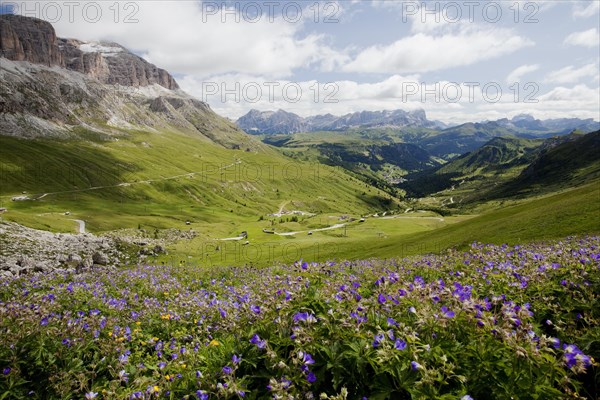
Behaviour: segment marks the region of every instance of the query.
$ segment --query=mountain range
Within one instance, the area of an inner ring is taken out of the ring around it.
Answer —
[[[404,127],[437,128],[446,127],[442,122],[427,120],[424,110],[406,111],[400,110],[386,111],[364,111],[352,113],[341,116],[336,116],[329,114],[312,116],[305,118],[293,113],[282,110],[261,112],[257,110],[252,110],[235,121],[237,125],[249,134],[290,134],[302,132],[323,131],[341,131],[354,128],[372,128],[391,127],[400,128]]]
[[[424,110],[405,111],[401,110],[369,111],[354,112],[341,116],[335,116],[330,114],[311,116],[304,118],[296,114],[282,110],[272,111],[259,111],[254,109],[238,119],[235,123],[246,132],[252,134],[290,134],[304,132],[327,131],[342,131],[352,129],[387,128],[397,129],[408,128],[424,128],[436,130],[442,132],[454,132],[465,129],[477,130],[485,134],[517,135],[524,137],[547,137],[557,134],[569,132],[576,129],[588,132],[600,129],[600,122],[589,119],[570,118],[539,120],[528,114],[517,115],[511,119],[505,118],[494,121],[471,122],[451,127],[442,122],[428,119]],[[506,131],[498,132],[501,128]]]
[[[128,136],[132,132],[179,132],[209,144],[215,144],[224,148],[266,152],[268,147],[243,131],[263,135],[262,140],[297,158],[343,167],[375,185],[384,182],[393,186],[403,182],[405,174],[409,174],[411,185],[417,182],[423,185],[418,191],[429,193],[427,179],[435,181],[434,187],[443,189],[454,181],[442,177],[464,176],[468,173],[488,173],[516,165],[527,166],[543,148],[558,145],[572,136],[566,135],[576,129],[586,132],[599,128],[599,123],[590,119],[561,119],[539,120],[525,114],[493,121],[467,123],[447,128],[442,122],[429,120],[423,110],[362,111],[339,116],[328,114],[304,118],[283,110],[270,112],[250,111],[234,124],[214,113],[208,105],[182,91],[173,76],[129,51],[118,43],[85,41],[57,37],[51,25],[45,21],[14,15],[0,15],[0,55],[2,62],[0,69],[0,134],[20,138],[49,138],[115,141]]]

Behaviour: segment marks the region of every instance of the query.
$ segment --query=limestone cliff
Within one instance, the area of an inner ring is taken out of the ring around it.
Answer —
[[[175,80],[168,72],[153,65],[116,43],[104,42],[88,42],[72,39],[57,38],[54,29],[50,23],[38,19],[8,14],[0,15],[0,57],[15,61],[26,61],[47,66],[57,66],[89,75],[103,83],[127,86],[149,86],[153,84],[157,84],[172,90],[179,88]]]

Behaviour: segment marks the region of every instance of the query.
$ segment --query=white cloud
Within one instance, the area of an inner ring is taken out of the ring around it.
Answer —
[[[600,75],[598,64],[591,63],[578,68],[571,65],[551,72],[543,79],[547,82],[562,84],[569,83],[575,83],[583,78],[590,77],[595,81],[598,80],[598,76]]]
[[[423,107],[418,95],[403,96],[403,92],[420,84],[418,75],[410,75],[406,76],[396,75],[375,83],[360,83],[348,80],[341,80],[326,84],[313,80],[292,82],[288,80],[268,80],[263,77],[239,74],[227,74],[212,77],[207,80],[187,76],[179,80],[180,85],[184,90],[209,103],[216,112],[231,118],[236,118],[244,114],[250,109],[268,110],[283,109],[304,116],[327,113],[342,114],[360,110],[401,109],[414,109]]]
[[[562,87],[556,88],[544,94],[534,93],[523,88],[516,100],[514,92],[505,88],[497,102],[489,99],[496,97],[493,87],[484,95],[481,86],[469,87],[465,84],[459,84],[460,96],[455,96],[457,84],[445,81],[424,82],[420,75],[393,75],[388,78],[371,83],[361,83],[350,80],[335,81],[328,89],[314,80],[298,82],[283,80],[269,82],[263,78],[249,75],[228,74],[212,77],[209,82],[188,76],[179,81],[183,89],[208,102],[216,112],[235,120],[254,108],[262,111],[282,109],[303,116],[326,114],[343,115],[351,112],[401,109],[405,110],[424,109],[430,119],[435,119],[454,124],[482,120],[493,120],[527,112],[539,118],[577,117],[598,119],[599,108],[598,91],[581,84],[571,89]],[[249,97],[254,97],[253,88],[260,88],[262,96],[255,101],[248,101]],[[283,93],[286,84],[300,88],[299,93],[292,87],[287,96]],[[205,93],[207,88],[217,91],[209,95]],[[236,100],[232,93],[238,91],[239,96]],[[273,88],[271,98],[268,85]],[[251,89],[244,94],[244,87]],[[223,100],[224,91],[229,92]]]
[[[597,0],[592,0],[587,2],[583,2],[583,3],[588,5],[584,5],[580,2],[576,2],[573,7],[573,17],[578,18],[587,18],[595,15],[600,12],[600,2]]]
[[[539,65],[538,64],[530,65],[526,64],[518,67],[515,69],[507,76],[506,81],[507,83],[512,84],[510,83],[520,82],[522,76],[531,72],[537,71],[539,69]]]
[[[115,41],[134,51],[142,53],[147,60],[174,73],[196,74],[202,76],[231,71],[240,73],[265,74],[277,77],[290,76],[295,69],[310,66],[332,69],[332,63],[342,63],[346,59],[343,53],[328,47],[325,35],[303,32],[304,23],[314,17],[314,13],[304,10],[299,20],[295,22],[295,10],[289,9],[286,15],[281,5],[274,8],[274,16],[269,15],[269,7],[258,2],[252,2],[257,7],[244,9],[245,3],[236,3],[235,7],[219,10],[214,9],[215,2],[177,1],[157,1],[120,3],[86,1],[77,3],[73,17],[69,19],[69,8],[63,9],[61,18],[47,18],[54,26],[59,36],[93,40],[104,40]],[[37,6],[43,13],[43,2],[22,2],[27,11]],[[95,7],[101,7],[99,20],[94,23],[90,22],[98,14]],[[123,23],[127,17],[138,22],[132,23]],[[120,10],[117,16],[115,8]]]
[[[578,46],[590,47],[590,48],[598,46],[600,43],[600,34],[597,28],[593,28],[585,31],[575,32],[568,35],[564,42],[566,44]]]
[[[480,113],[500,113],[504,116],[526,113],[531,114],[540,119],[561,118],[569,118],[573,117],[582,118],[592,118],[597,121],[600,120],[600,100],[598,96],[600,87],[590,87],[580,84],[571,88],[560,86],[551,89],[545,93],[541,94],[537,94],[532,98],[533,102],[526,102],[522,100],[515,102],[512,93],[506,93],[501,102],[491,103],[483,102],[476,106]]]
[[[481,61],[495,58],[512,53],[520,49],[534,44],[531,40],[517,35],[511,29],[462,25],[457,32],[447,33],[439,35],[434,34],[418,33],[401,39],[387,46],[378,45],[369,47],[361,52],[349,63],[344,66],[343,70],[348,72],[394,73],[421,72],[439,70],[454,67],[469,65]]]

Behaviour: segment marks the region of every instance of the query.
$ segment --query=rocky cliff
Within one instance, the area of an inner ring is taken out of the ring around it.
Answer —
[[[72,39],[57,38],[54,29],[50,23],[38,19],[16,15],[5,14],[0,16],[0,57],[15,61],[26,61],[47,66],[57,66],[89,75],[103,83],[127,86],[146,86],[157,84],[168,89],[174,90],[179,88],[175,80],[168,72],[153,65],[119,45],[115,43],[105,42],[88,42]]]
[[[57,38],[53,27],[48,23],[38,19],[6,14],[7,15],[0,15],[0,56],[15,61],[27,61],[48,66],[58,65],[62,65],[62,55],[57,42]]]

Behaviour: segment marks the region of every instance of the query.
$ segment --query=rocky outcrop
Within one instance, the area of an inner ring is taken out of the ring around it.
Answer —
[[[120,250],[116,240],[112,238],[100,237],[89,234],[56,234],[49,232],[32,229],[13,223],[0,223],[0,276],[17,276],[35,273],[44,273],[59,269],[68,272],[80,272],[95,265],[108,266],[137,261]]]
[[[80,273],[95,268],[113,268],[125,265],[136,265],[151,257],[168,254],[166,246],[193,239],[197,236],[197,232],[192,230],[167,229],[158,231],[152,231],[128,229],[110,232],[100,236],[88,233],[82,234],[54,233],[33,229],[14,223],[0,223],[0,279],[39,273],[49,273],[55,271],[70,273]]]
[[[168,72],[153,65],[118,44],[109,42],[88,42],[72,39],[57,38],[54,29],[51,24],[43,20],[15,15],[6,14],[0,16],[0,57],[15,61],[24,61],[49,66],[57,66],[89,75],[103,83],[116,85],[141,87],[157,84],[171,90],[175,90],[179,87],[175,80]]]
[[[57,39],[54,29],[49,23],[38,19],[19,16],[15,15],[5,14],[0,16],[0,56],[11,60],[20,61],[26,61],[47,66],[62,65],[62,54],[58,46]]]
[[[64,57],[63,67],[67,69],[75,71],[89,75],[102,82],[108,81],[110,74],[110,70],[106,61],[102,53],[98,52],[82,52],[79,47],[85,43],[74,39],[59,39],[59,47]]]

